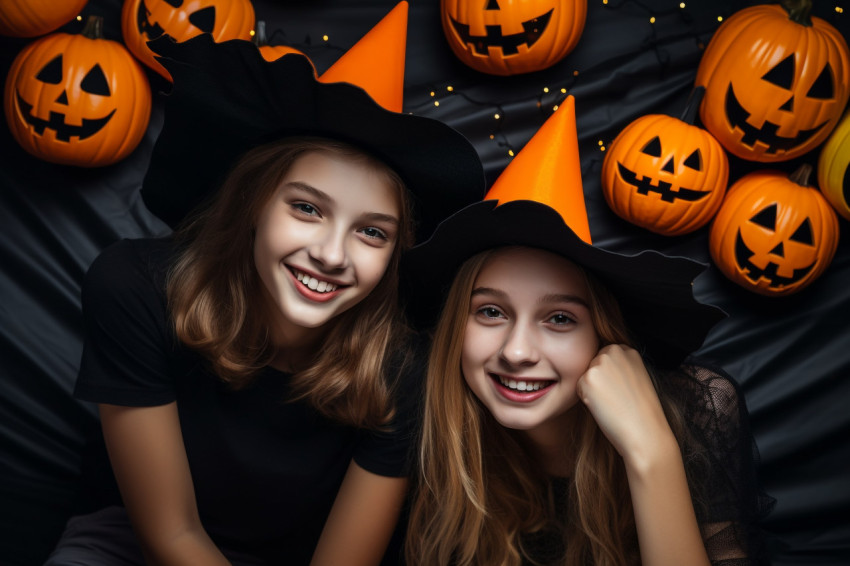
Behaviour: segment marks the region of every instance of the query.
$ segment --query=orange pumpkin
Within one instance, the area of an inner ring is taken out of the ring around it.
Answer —
[[[811,0],[783,0],[782,5],[759,5],[740,10],[722,24],[713,36],[700,61],[695,83],[707,88],[700,115],[705,126],[729,152],[744,159],[763,162],[775,162],[795,158],[815,148],[825,140],[836,125],[850,96],[850,52],[846,40],[838,30],[822,19],[809,16]]]
[[[86,4],[88,0],[1,0],[0,5],[0,35],[16,37],[34,37],[46,34],[55,30],[74,19],[81,11]]]
[[[306,56],[303,52],[290,46],[282,45],[270,45],[266,32],[266,26],[265,21],[258,21],[256,27],[256,32],[252,40],[255,45],[257,45],[262,56],[267,61],[273,61],[287,54],[298,54]]]
[[[441,0],[441,16],[444,33],[451,48],[457,57],[472,69],[495,75],[512,75],[537,71],[550,67],[565,57],[577,44],[584,28],[587,8],[587,0]]]
[[[722,147],[710,133],[693,124],[704,89],[696,88],[681,118],[657,114],[639,117],[622,130],[611,144],[603,163],[601,184],[607,204],[617,215],[634,224],[663,235],[674,236],[691,232],[707,224],[721,206],[728,180],[728,160]]]
[[[850,111],[848,111],[822,148],[818,162],[818,180],[820,188],[826,198],[843,217],[850,221]]]
[[[792,176],[776,171],[756,171],[744,176],[731,187],[710,229],[709,240],[710,253],[716,265],[729,279],[747,289],[767,296],[780,296],[795,293],[812,283],[828,267],[834,256],[839,242],[839,228],[837,214],[818,190],[808,185],[808,179],[813,167],[805,163]]]
[[[122,44],[102,38],[102,17],[90,16],[81,34],[54,33],[29,44],[18,54],[9,71],[4,90],[4,112],[13,137],[29,153],[50,162],[88,167],[108,165],[124,158],[136,147],[146,132],[151,110],[151,93],[147,77],[143,69]]]
[[[255,18],[253,6],[250,0],[125,0],[122,9],[122,29],[124,40],[131,52],[146,65],[170,81],[170,75],[155,59],[145,43],[166,33],[180,43],[202,33],[210,33],[216,42],[234,39],[250,40]]]

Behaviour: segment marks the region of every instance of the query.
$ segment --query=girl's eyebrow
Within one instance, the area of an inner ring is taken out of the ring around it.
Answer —
[[[577,303],[587,308],[588,304],[586,300],[579,296],[570,294],[546,294],[538,301],[541,303],[557,303],[562,302],[573,303]]]
[[[471,293],[471,298],[480,295],[490,295],[495,296],[499,298],[507,298],[507,294],[503,291],[494,288],[486,287],[478,287],[473,289]]]

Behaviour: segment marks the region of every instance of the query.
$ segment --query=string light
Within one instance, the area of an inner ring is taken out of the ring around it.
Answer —
[[[450,86],[447,86],[446,90],[449,92],[453,92],[454,89],[453,86],[449,85]]]
[[[722,22],[723,20],[723,16],[718,16],[717,19],[718,22]]]
[[[322,37],[323,41],[327,42],[328,40],[329,42],[329,36],[326,34],[325,33]]]
[[[683,9],[687,6],[686,5],[685,2],[681,2],[679,5],[680,8]]]
[[[653,16],[651,17],[650,18],[650,23],[653,24],[656,22],[656,18]]]
[[[548,93],[549,92],[549,88],[548,87],[544,87],[543,90],[544,93]]]
[[[843,14],[843,7],[837,6],[835,8],[836,13]]]

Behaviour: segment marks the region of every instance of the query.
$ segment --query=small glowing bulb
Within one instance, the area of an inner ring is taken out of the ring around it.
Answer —
[[[655,23],[656,19],[654,16],[650,18],[650,23],[653,24]]]
[[[840,14],[843,13],[843,7],[837,6],[836,5],[835,10],[836,12]]]
[[[566,94],[567,90],[566,88],[561,88],[560,91],[561,93]]]
[[[439,101],[434,101],[434,106],[437,107],[440,105]]]
[[[599,146],[603,146],[604,144],[605,143],[601,140],[599,140],[598,143]]]
[[[494,117],[497,121],[498,120],[501,118],[500,114],[496,113],[495,115],[494,113]]]
[[[544,93],[548,93],[549,92],[549,88],[548,87],[544,87],[543,90]]]
[[[256,32],[252,29],[251,31],[250,29],[249,35],[252,37],[254,37]]]
[[[447,86],[447,91],[452,92],[454,90],[453,87],[454,86]]]
[[[558,105],[554,105],[552,109],[553,111],[553,112],[558,110],[559,106]]]
[[[433,91],[431,91],[430,94],[431,97],[434,97],[435,96],[435,92]]]
[[[76,17],[77,21],[82,21],[82,15],[79,15]]]
[[[608,0],[602,0],[603,5],[607,5],[608,4]]]
[[[722,22],[723,21],[723,17],[722,16],[718,16],[717,19],[718,22]]]
[[[606,150],[605,146],[601,146],[600,149],[600,150],[604,152]]]
[[[681,2],[679,5],[680,8],[683,9],[687,6],[686,5],[685,2]]]
[[[323,40],[323,41],[327,41],[329,40],[329,36],[326,34],[322,36]]]
[[[508,155],[512,157],[514,156],[514,152],[513,150],[509,150],[508,153]]]
[[[578,70],[574,70],[573,73],[574,76],[578,76],[579,72]]]
[[[494,134],[490,134],[489,137],[489,139],[493,140],[495,138]]]

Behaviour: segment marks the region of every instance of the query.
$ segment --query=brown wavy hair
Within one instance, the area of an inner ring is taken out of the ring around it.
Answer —
[[[308,366],[294,374],[292,380],[293,400],[306,400],[323,414],[343,423],[371,427],[380,426],[390,418],[389,388],[385,376],[396,352],[403,351],[406,328],[398,302],[398,268],[401,252],[411,246],[413,238],[411,200],[399,175],[379,160],[348,144],[321,138],[291,138],[254,148],[238,161],[209,206],[189,220],[177,233],[179,252],[167,279],[167,298],[177,337],[184,344],[202,354],[220,378],[237,389],[250,383],[258,371],[272,361],[277,352],[269,337],[270,313],[261,303],[262,291],[253,256],[256,223],[261,212],[296,159],[307,152],[327,152],[354,159],[380,173],[397,189],[401,203],[399,239],[382,280],[364,300],[338,316]]]
[[[565,500],[558,502],[550,480],[523,439],[522,432],[501,427],[466,385],[460,366],[463,339],[474,281],[493,250],[476,255],[465,262],[455,277],[436,328],[427,373],[425,406],[419,453],[419,475],[411,511],[405,551],[408,565],[513,566],[532,560],[523,547],[523,539],[554,532],[560,542],[554,563],[566,565],[624,566],[640,564],[633,510],[623,461],[581,402],[574,409],[574,426],[564,432],[564,448],[574,465]],[[633,345],[615,298],[590,274],[583,270],[590,292],[590,312],[602,346],[614,343]],[[666,415],[678,439],[683,432],[683,419],[672,402],[660,393]]]

